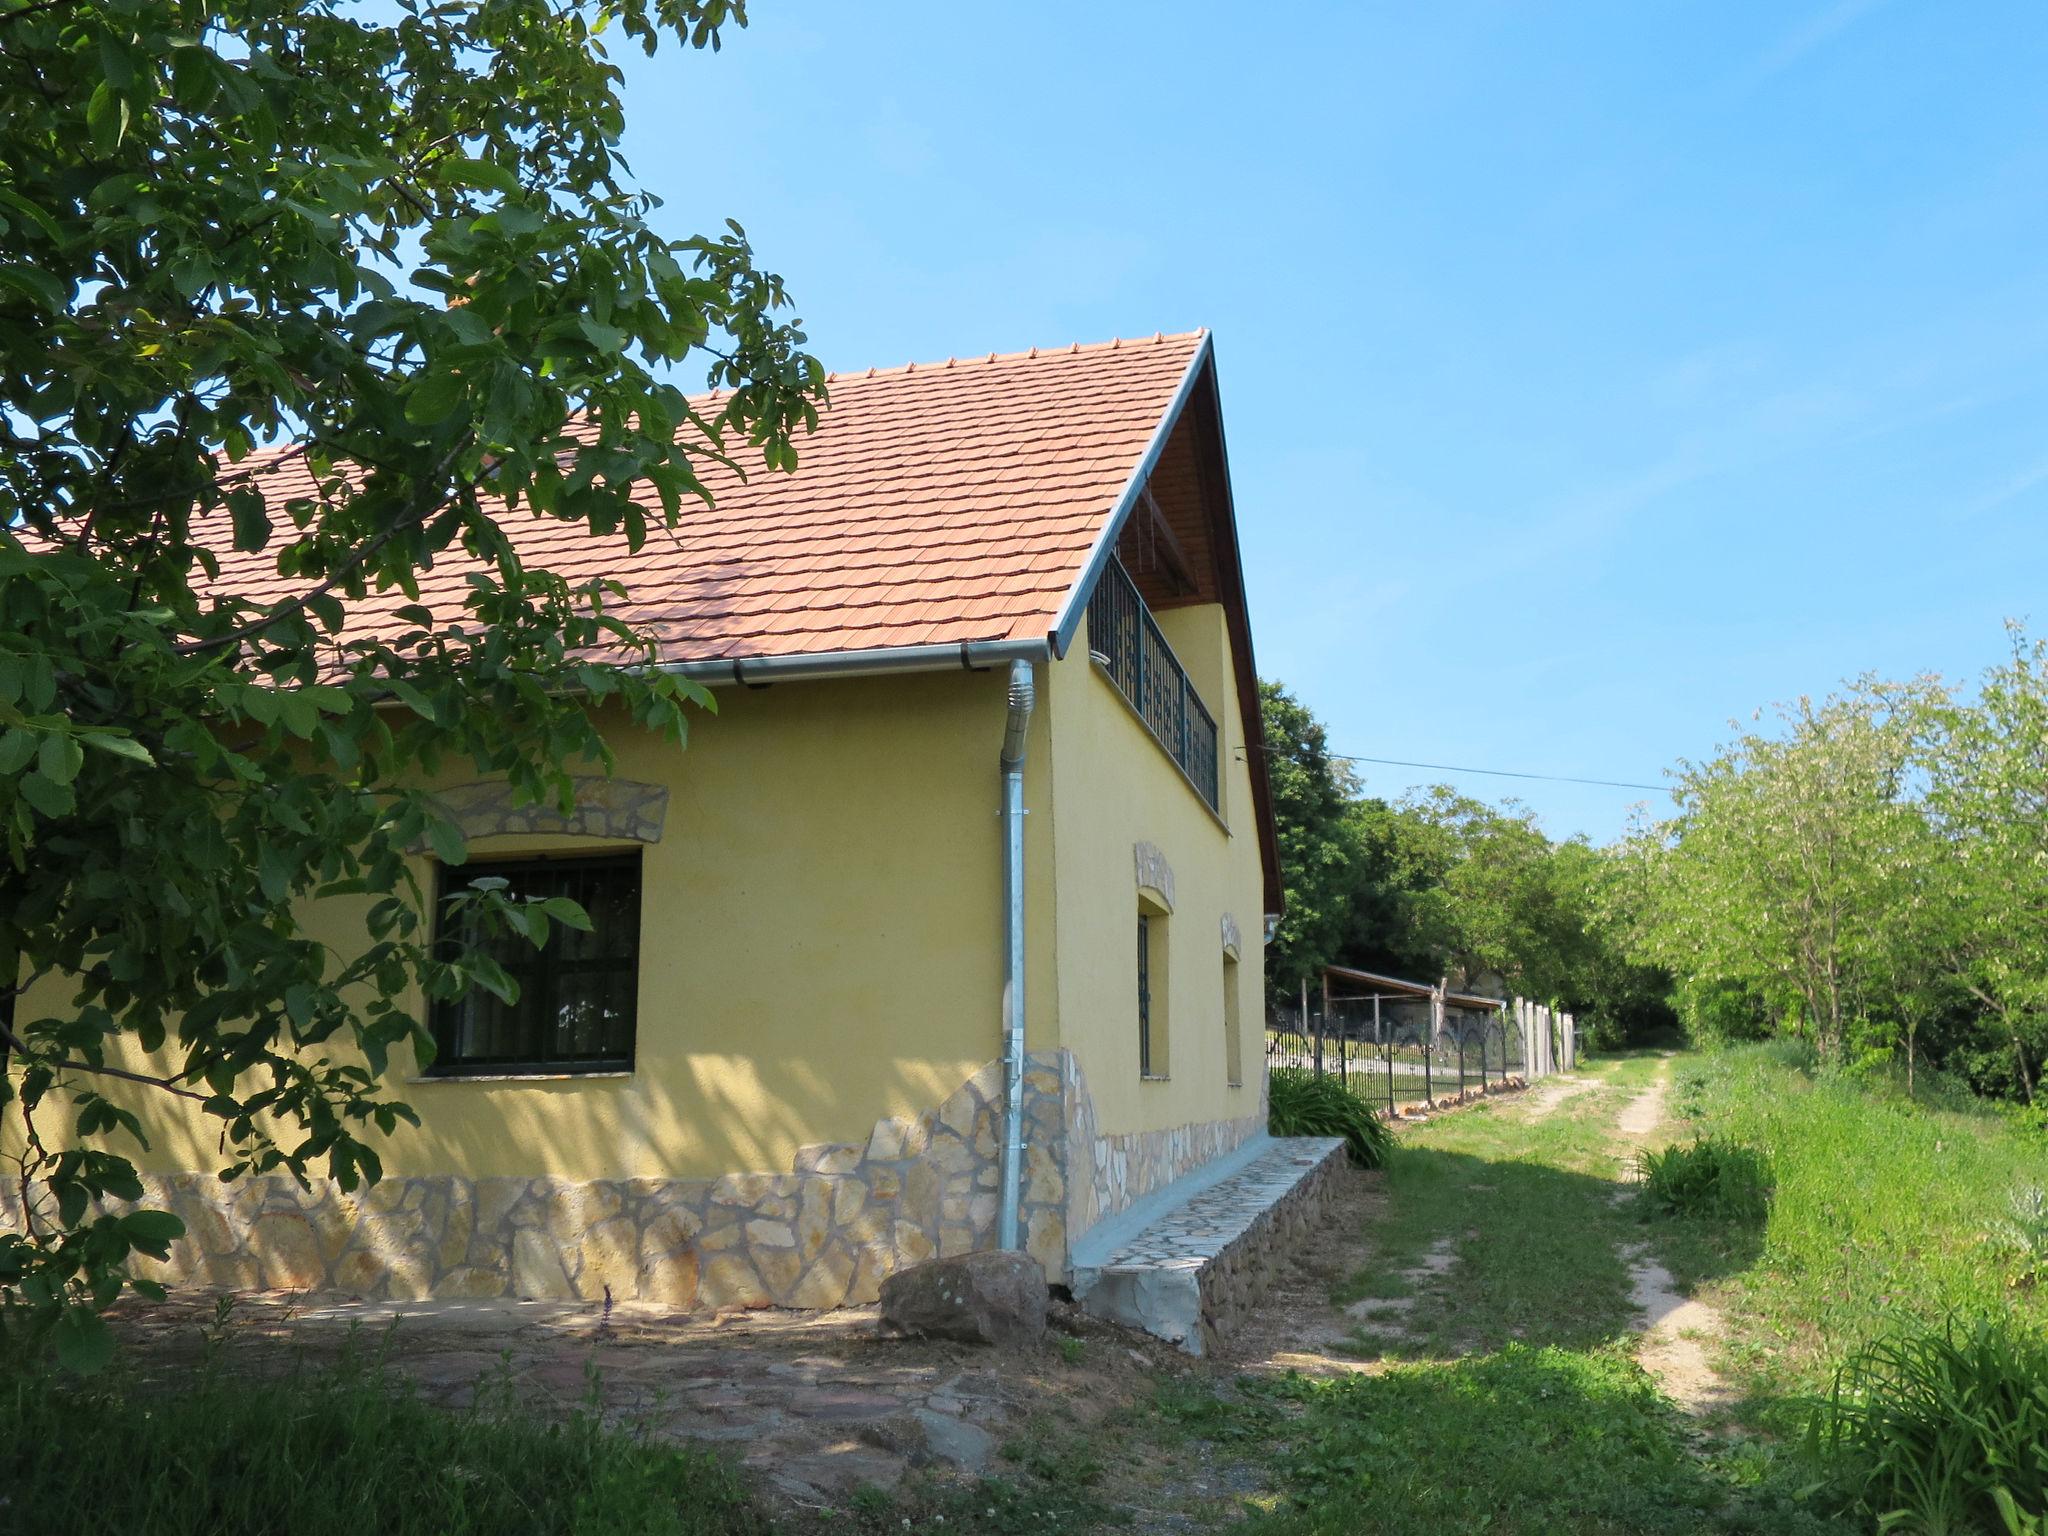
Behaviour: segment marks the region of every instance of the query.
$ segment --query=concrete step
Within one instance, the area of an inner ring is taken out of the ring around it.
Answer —
[[[1264,1293],[1289,1244],[1323,1215],[1336,1171],[1344,1165],[1344,1145],[1338,1138],[1277,1138],[1261,1136],[1096,1225],[1075,1243],[1071,1263],[1072,1290],[1078,1304],[1093,1314],[1150,1332],[1198,1356],[1211,1351],[1229,1334]]]

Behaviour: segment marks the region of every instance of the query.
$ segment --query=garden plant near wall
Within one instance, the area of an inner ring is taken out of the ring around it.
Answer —
[[[384,0],[6,0],[0,7],[0,949],[3,1130],[28,1229],[0,1235],[0,1292],[85,1368],[109,1349],[97,1310],[118,1293],[130,1250],[160,1252],[180,1229],[168,1212],[103,1213],[141,1192],[124,1150],[140,1128],[108,1091],[116,1036],[161,1052],[162,1072],[122,1086],[194,1099],[219,1124],[223,1174],[328,1172],[348,1188],[380,1171],[362,1132],[410,1118],[379,1086],[389,1053],[433,1046],[400,997],[514,985],[482,954],[431,951],[403,854],[419,841],[459,865],[463,839],[411,785],[442,760],[463,760],[567,811],[573,763],[608,760],[587,708],[594,701],[679,740],[697,688],[613,664],[653,660],[654,642],[615,617],[618,585],[529,567],[507,533],[530,518],[569,522],[622,554],[699,502],[702,459],[787,468],[823,394],[821,372],[738,226],[679,239],[618,157],[621,76],[606,47],[712,46],[745,15],[737,0]],[[308,897],[356,896],[367,916],[359,955],[340,958],[307,940],[296,913]],[[486,887],[471,892],[481,935],[584,921],[569,903],[516,904]],[[473,572],[459,602],[422,603],[418,573],[453,559]],[[694,357],[719,391],[715,415],[693,409],[672,373]],[[297,595],[259,604],[222,573],[261,567]],[[55,1012],[17,1006],[20,992],[46,976],[75,978]],[[397,617],[373,638],[350,615],[373,597]],[[266,499],[256,469],[289,469]]]

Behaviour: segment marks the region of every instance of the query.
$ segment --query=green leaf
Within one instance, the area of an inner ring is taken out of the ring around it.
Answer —
[[[567,897],[550,897],[539,902],[538,906],[551,918],[567,927],[586,932],[592,931],[591,920],[578,903]]]
[[[229,493],[226,499],[233,525],[233,546],[237,551],[250,552],[261,550],[269,541],[274,528],[264,498],[259,492],[251,489],[241,489]]]
[[[144,745],[129,735],[106,732],[94,732],[78,738],[84,746],[147,765],[154,766],[156,760]]]
[[[521,184],[513,172],[491,161],[466,157],[453,157],[437,163],[435,169],[444,177],[455,184],[499,192],[510,195],[519,192]]]
[[[39,745],[39,736],[29,731],[17,728],[11,728],[0,734],[0,775],[12,775],[19,772],[36,755]]]
[[[43,815],[52,818],[68,815],[74,809],[75,797],[69,785],[53,783],[39,772],[31,772],[20,777],[18,781],[22,798]]]
[[[10,265],[0,268],[0,285],[15,290],[53,314],[61,313],[67,305],[69,289],[53,275],[31,266]]]
[[[417,425],[431,425],[447,418],[463,400],[466,386],[461,376],[451,371],[424,374],[416,382],[407,398],[405,413],[407,420]]]
[[[83,761],[83,752],[76,740],[67,734],[52,733],[44,736],[38,754],[37,766],[39,773],[53,784],[67,785],[75,780]]]
[[[519,204],[506,204],[488,218],[494,221],[501,232],[510,238],[517,238],[534,233],[541,229],[545,222],[543,216],[534,210]]]
[[[96,153],[106,155],[118,148],[126,134],[130,118],[130,108],[125,98],[117,94],[111,82],[103,79],[94,89],[87,106],[87,125],[92,147]]]
[[[467,854],[466,840],[460,828],[450,821],[437,818],[428,823],[427,832],[429,842],[436,856],[443,864],[458,865],[466,862]]]
[[[165,1257],[171,1242],[184,1234],[185,1226],[179,1217],[168,1211],[146,1209],[132,1212],[120,1218],[122,1233],[135,1248],[159,1258]]]
[[[65,1369],[79,1375],[91,1375],[103,1370],[112,1360],[114,1342],[110,1329],[97,1313],[83,1306],[71,1306],[62,1311],[53,1330],[53,1341],[58,1362]]]

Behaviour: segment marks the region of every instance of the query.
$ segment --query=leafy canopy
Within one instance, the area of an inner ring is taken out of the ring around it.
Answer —
[[[606,40],[712,46],[745,15],[737,0],[378,0],[0,0],[0,955],[8,955],[0,1134],[27,1225],[0,1236],[0,1292],[28,1303],[78,1365],[105,1353],[94,1309],[114,1297],[131,1250],[162,1254],[180,1229],[169,1213],[102,1205],[137,1200],[135,1094],[180,1095],[218,1126],[225,1176],[273,1170],[375,1180],[374,1139],[411,1115],[382,1091],[392,1053],[433,1054],[412,999],[514,984],[482,954],[436,950],[406,855],[422,845],[459,864],[463,838],[417,785],[461,765],[567,809],[578,762],[608,766],[599,712],[678,739],[699,689],[655,670],[657,640],[620,618],[621,586],[527,565],[512,534],[538,518],[575,524],[625,554],[700,498],[704,458],[787,467],[822,395],[822,374],[739,227],[673,239],[619,157],[621,75]],[[520,905],[486,883],[466,893],[480,937],[585,920],[570,903]],[[313,897],[353,899],[363,942],[345,955],[313,941],[299,916]],[[695,407],[670,377],[693,354],[707,366],[716,405]],[[423,600],[421,573],[451,564],[467,574],[457,597]]]
[[[2009,659],[1987,670],[1973,695],[1929,677],[1902,684],[1868,679],[1818,704],[1805,699],[1776,710],[1771,729],[1744,732],[1708,762],[1682,766],[1679,814],[1639,830],[1631,849],[1630,917],[1636,951],[1676,972],[1690,1024],[1706,1034],[1756,1034],[1779,1028],[1811,1037],[1827,1057],[1876,1066],[1902,1052],[1909,1070],[1923,1052],[1986,1091],[2033,1100],[2048,1041],[2048,645],[2012,628]]]

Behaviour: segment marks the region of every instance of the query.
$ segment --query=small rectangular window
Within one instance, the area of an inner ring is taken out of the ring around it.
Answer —
[[[592,922],[589,933],[554,923],[541,949],[514,933],[490,941],[486,951],[519,983],[519,999],[510,1005],[480,988],[458,1002],[436,1002],[430,1019],[438,1046],[433,1075],[564,1073],[630,1070],[634,1060],[642,860],[637,850],[623,855],[475,862],[440,872],[440,900],[482,876],[507,879],[511,895],[530,898],[567,897],[579,903]]]
[[[1138,984],[1139,1059],[1141,1077],[1152,1077],[1151,962],[1151,918],[1141,912],[1138,918],[1137,947]]]
[[[1137,949],[1138,1056],[1141,1079],[1165,1080],[1169,1075],[1169,987],[1170,951],[1169,920],[1165,913],[1150,905],[1141,905],[1138,916]]]

